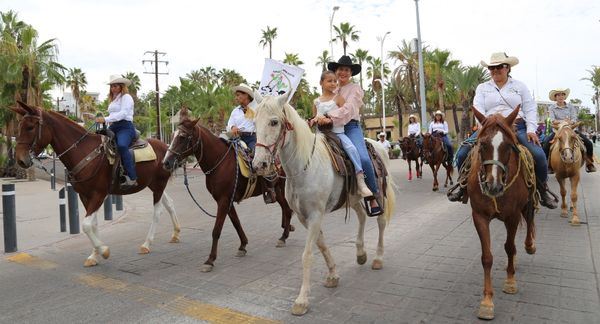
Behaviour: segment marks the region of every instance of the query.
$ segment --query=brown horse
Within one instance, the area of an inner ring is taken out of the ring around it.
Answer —
[[[412,165],[411,161],[415,161],[416,175],[417,178],[422,178],[422,167],[423,161],[419,162],[421,155],[421,150],[417,144],[416,140],[414,136],[408,136],[404,137],[400,143],[400,147],[402,151],[403,157],[407,162],[409,167],[408,180],[412,182]]]
[[[561,122],[555,121],[552,126],[556,131],[550,151],[550,165],[555,172],[555,176],[560,185],[560,192],[562,200],[561,209],[561,217],[568,217],[568,211],[565,197],[567,192],[565,185],[565,179],[569,178],[571,185],[571,208],[573,212],[571,221],[571,225],[580,225],[577,210],[577,189],[580,177],[580,170],[585,162],[582,152],[583,144],[574,129],[578,127],[579,123],[574,124],[565,121]]]
[[[493,292],[491,273],[493,258],[491,251],[490,232],[489,225],[492,219],[496,218],[504,222],[507,233],[506,241],[504,247],[508,257],[507,276],[503,289],[506,294],[515,294],[517,290],[515,275],[515,260],[516,250],[514,240],[520,220],[525,219],[527,226],[527,232],[525,242],[525,248],[528,254],[536,253],[535,242],[534,209],[533,204],[529,199],[529,187],[535,188],[535,181],[528,177],[528,172],[533,175],[533,170],[528,168],[521,160],[516,137],[512,129],[512,125],[519,111],[519,106],[505,118],[498,114],[486,117],[473,108],[474,114],[478,121],[483,125],[472,153],[471,166],[468,178],[467,191],[471,200],[472,214],[473,221],[480,239],[482,251],[482,263],[484,270],[484,285],[483,298],[480,305],[478,317],[484,319],[492,319],[494,315]]]
[[[164,169],[172,170],[189,156],[194,154],[200,167],[206,175],[206,186],[213,198],[217,203],[217,210],[216,219],[212,233],[213,241],[210,254],[208,258],[201,269],[202,273],[212,271],[217,255],[218,242],[226,216],[228,215],[234,226],[241,241],[237,254],[238,258],[247,254],[246,247],[248,240],[244,232],[235,208],[232,202],[239,202],[243,199],[249,179],[242,176],[236,168],[237,161],[233,146],[214,135],[207,129],[199,124],[199,119],[191,120],[188,116],[186,111],[182,111],[181,116],[182,118],[166,155],[163,160]],[[290,223],[293,212],[285,198],[285,180],[275,180],[276,199],[282,210],[282,223],[283,233],[278,242],[277,247],[283,247],[293,227]],[[259,177],[256,186],[250,196],[254,197],[263,194],[266,190],[266,178]]]
[[[147,139],[157,156],[156,160],[136,163],[136,169],[138,176],[138,186],[124,191],[112,183],[112,175],[113,167],[108,161],[100,135],[90,133],[84,128],[62,115],[55,112],[47,111],[31,106],[19,101],[20,107],[11,107],[10,109],[23,117],[20,121],[15,155],[18,163],[21,167],[27,168],[32,166],[31,154],[38,155],[47,145],[51,145],[61,161],[70,173],[71,181],[75,191],[79,193],[82,202],[86,210],[86,215],[81,227],[94,246],[92,254],[85,260],[84,267],[97,265],[99,255],[106,259],[110,256],[109,248],[99,239],[97,225],[97,211],[102,205],[106,196],[112,194],[124,195],[136,193],[147,187],[153,192],[154,216],[146,240],[140,248],[140,254],[149,253],[150,245],[154,238],[155,228],[161,212],[161,204],[165,207],[171,216],[174,229],[171,242],[179,242],[180,227],[177,219],[172,201],[164,191],[171,173],[163,169],[160,162],[167,150],[167,146],[158,140]]]
[[[447,161],[446,155],[443,146],[443,142],[440,137],[427,133],[423,135],[423,147],[422,151],[423,157],[430,166],[433,173],[434,181],[432,190],[437,191],[439,187],[437,177],[440,166],[443,166],[446,170],[447,175],[445,181],[444,187],[448,187],[448,182],[453,185],[452,175],[453,173],[453,167],[451,162]]]

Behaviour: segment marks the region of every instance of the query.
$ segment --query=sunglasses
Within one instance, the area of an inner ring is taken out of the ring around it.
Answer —
[[[492,71],[493,70],[500,70],[507,66],[503,64],[495,66],[488,66],[488,70]]]

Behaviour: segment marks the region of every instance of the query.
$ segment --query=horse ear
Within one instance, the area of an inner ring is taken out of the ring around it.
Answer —
[[[289,96],[289,92],[287,92],[278,97],[278,102],[280,106],[285,106],[286,102],[287,103]]]
[[[23,116],[23,115],[27,114],[27,111],[24,109],[18,106],[9,106],[8,108],[12,111],[19,115]]]
[[[505,119],[506,124],[512,127],[513,124],[515,119],[517,118],[521,105],[519,104]]]
[[[200,120],[200,118],[196,119],[192,121],[193,126],[197,126],[196,125]]]
[[[32,115],[38,115],[38,109],[29,105],[22,101],[18,100],[17,102],[22,108],[24,110],[28,113]]]
[[[254,99],[258,105],[259,104],[262,102],[263,98],[262,96],[258,91],[254,90]]]
[[[485,120],[486,120],[486,117],[473,106],[471,107],[474,115],[480,124],[483,125]]]
[[[180,119],[180,120],[184,119],[188,119],[189,117],[189,112],[188,110],[185,106],[181,108],[179,113]]]
[[[570,125],[571,129],[575,129],[579,127],[580,126],[582,122],[580,121],[575,123],[574,123]]]

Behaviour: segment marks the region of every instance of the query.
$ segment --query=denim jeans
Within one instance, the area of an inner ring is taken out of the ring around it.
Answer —
[[[378,187],[376,183],[374,168],[366,147],[364,136],[361,128],[359,122],[355,120],[352,120],[344,126],[344,132],[355,146],[359,154],[363,170],[365,174],[366,178],[366,183],[369,188],[372,192],[374,194],[378,193]]]
[[[449,138],[447,134],[444,134],[441,138],[444,144],[445,144],[448,151],[448,155],[450,158],[453,157],[453,148]]]
[[[135,163],[129,151],[129,146],[135,137],[135,128],[132,122],[125,120],[114,122],[108,128],[115,133],[115,138],[117,146],[117,149],[121,158],[122,164],[128,177],[132,180],[136,180],[137,176],[135,168]]]
[[[340,140],[343,148],[353,164],[355,169],[355,173],[359,173],[363,172],[360,156],[357,149],[348,137],[348,136],[343,133],[335,133]]]
[[[526,124],[524,122],[516,123],[517,132],[516,133],[518,142],[526,147],[531,153],[533,157],[535,169],[536,178],[544,184],[547,180],[547,171],[548,173],[547,159],[542,147],[528,141],[526,128]],[[456,157],[456,166],[459,170],[467,156],[472,146],[468,144],[463,143],[457,152]],[[475,131],[465,142],[475,143],[478,131]]]
[[[240,135],[240,139],[246,143],[247,147],[253,152],[254,152],[257,139],[256,134],[252,135]]]

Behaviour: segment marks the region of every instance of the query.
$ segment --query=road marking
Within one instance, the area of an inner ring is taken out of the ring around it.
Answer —
[[[173,313],[187,316],[196,319],[219,324],[232,324],[243,323],[252,324],[257,323],[274,324],[282,322],[260,317],[254,316],[227,308],[203,303],[186,297],[182,295],[178,295],[139,285],[132,284],[116,279],[97,274],[87,274],[79,276],[79,280],[88,286],[105,290],[114,293],[143,304],[159,308]]]
[[[53,269],[59,266],[55,263],[38,258],[27,253],[19,253],[12,256],[6,258],[8,261],[27,266],[34,268],[45,270],[48,269]]]

